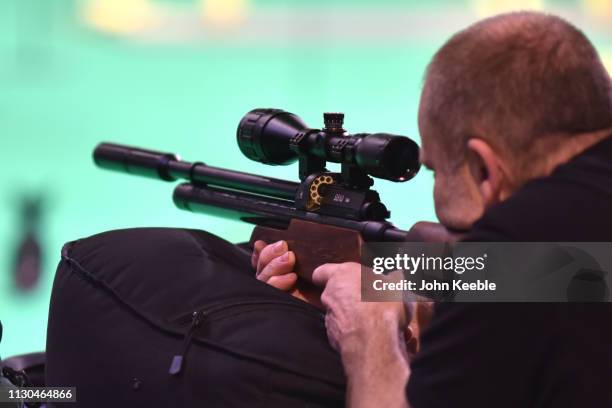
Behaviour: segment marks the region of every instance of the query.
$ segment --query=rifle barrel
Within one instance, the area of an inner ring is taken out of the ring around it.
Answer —
[[[209,185],[294,201],[299,183],[220,168],[212,167],[200,162],[192,162],[181,161],[177,155],[110,143],[101,143],[96,148],[93,155],[95,163],[100,167],[111,170],[169,181],[184,179],[198,185]]]
[[[190,181],[179,185],[175,188],[173,199],[176,205],[182,209],[221,216],[232,219],[257,223],[263,220],[271,221],[280,224],[286,224],[293,218],[346,228],[360,232],[366,241],[409,241],[414,240],[411,232],[398,229],[387,221],[360,221],[325,215],[295,209],[295,197],[299,183],[213,167],[197,162],[193,163],[182,161],[174,154],[148,150],[110,143],[100,143],[94,151],[94,161],[99,167],[125,173],[169,181],[182,179]]]

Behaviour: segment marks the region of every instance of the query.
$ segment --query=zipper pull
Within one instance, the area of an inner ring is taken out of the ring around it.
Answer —
[[[175,355],[172,360],[169,370],[169,375],[178,375],[181,371],[184,364],[184,360],[192,339],[195,330],[202,322],[206,314],[204,311],[197,311],[192,313],[192,321],[190,326],[185,336],[182,349],[181,354]]]

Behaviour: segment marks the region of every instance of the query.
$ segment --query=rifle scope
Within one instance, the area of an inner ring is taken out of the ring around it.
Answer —
[[[365,133],[350,135],[342,128],[344,115],[340,113],[328,113],[324,115],[325,129],[311,129],[296,115],[279,109],[255,109],[246,114],[239,124],[237,131],[237,140],[240,149],[245,156],[254,161],[272,165],[286,165],[294,162],[302,156],[314,156],[321,160],[356,166],[364,172],[372,176],[397,182],[410,180],[419,170],[419,146],[407,137],[381,133],[369,134]]]

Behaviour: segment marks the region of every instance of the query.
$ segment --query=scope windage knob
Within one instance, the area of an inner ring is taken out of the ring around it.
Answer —
[[[343,128],[344,117],[344,113],[333,113],[324,113],[324,126],[325,126],[324,130],[327,132],[336,132],[341,133],[345,131]]]

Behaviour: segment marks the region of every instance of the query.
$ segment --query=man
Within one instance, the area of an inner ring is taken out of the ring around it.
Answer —
[[[435,55],[427,71],[419,112],[419,124],[422,141],[422,163],[435,172],[434,198],[438,219],[447,228],[470,230],[464,241],[521,241],[525,242],[612,241],[612,84],[593,46],[579,30],[558,17],[530,12],[503,14],[480,22],[453,36]],[[437,304],[431,324],[421,338],[421,348],[414,358],[408,356],[400,335],[412,315],[399,303],[368,303],[360,301],[360,266],[353,263],[323,265],[313,272],[313,280],[324,288],[321,299],[327,310],[326,323],[329,339],[341,354],[348,380],[348,400],[351,407],[517,407],[612,406],[612,393],[606,383],[612,376],[612,311],[607,304]],[[291,271],[295,258],[283,242],[270,247],[259,241],[253,257],[260,279],[282,290],[292,290],[296,277]]]

